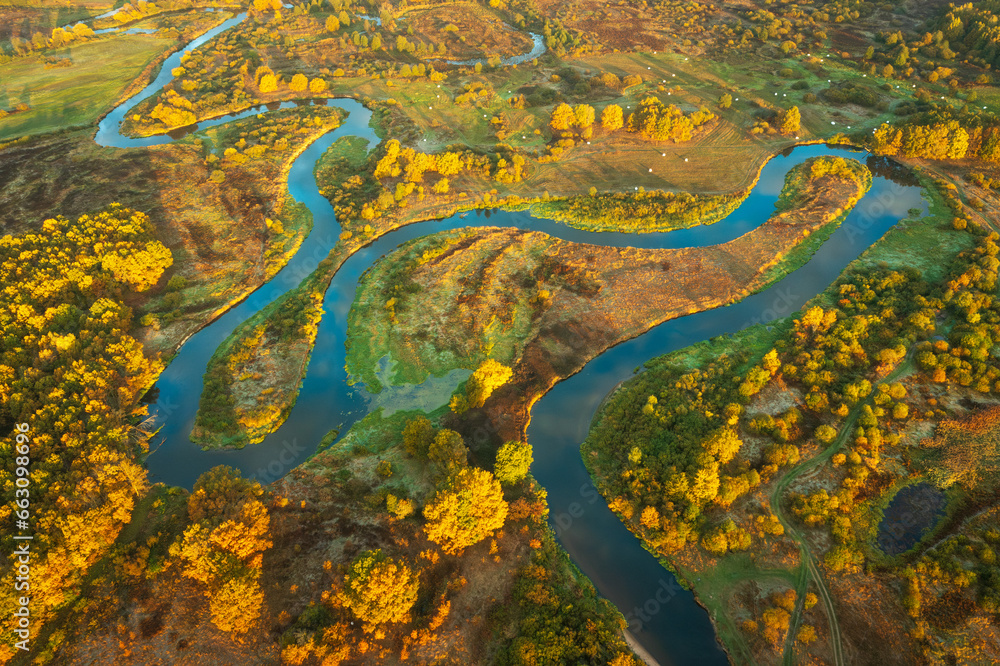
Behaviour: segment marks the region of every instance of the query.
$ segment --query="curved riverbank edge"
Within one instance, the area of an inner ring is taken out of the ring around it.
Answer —
[[[870,172],[856,160],[852,160],[867,176],[861,190],[840,205],[841,213],[838,217],[825,223],[822,227],[802,236],[794,246],[780,257],[758,268],[758,276],[752,280],[742,292],[725,301],[721,301],[714,305],[724,305],[734,302],[765,289],[808,262],[819,247],[816,243],[804,252],[799,251],[802,245],[814,239],[825,240],[851,212],[856,204],[867,194],[872,182]],[[429,220],[414,220],[366,240],[364,244],[356,247],[343,246],[339,252],[340,243],[332,249],[329,256],[335,262],[322,270],[326,275],[319,275],[320,269],[307,279],[315,283],[307,286],[305,280],[294,289],[308,289],[320,294],[326,291],[343,262],[356,252],[374,243],[384,236],[412,224],[440,222],[451,218],[434,217]],[[242,448],[247,445],[260,443],[265,436],[278,430],[288,417],[303,384],[305,369],[302,374],[295,379],[296,387],[288,392],[289,399],[273,405],[278,408],[278,417],[267,427],[256,430],[256,435],[246,440],[245,433],[215,439],[221,443],[205,448]],[[268,316],[264,311],[258,311],[231,333],[213,356],[210,366],[223,354],[222,347],[230,348],[236,338],[243,336],[254,326],[265,324]],[[687,315],[689,311],[678,311],[667,317],[650,320],[644,330],[636,331],[634,337],[669,319]],[[781,211],[776,210],[771,216],[763,219],[752,229],[745,231],[728,242],[732,242],[765,226]],[[578,235],[591,242],[601,244],[602,232],[581,229]],[[755,177],[755,185],[768,162],[778,157],[792,155],[794,148],[772,156],[761,165]],[[779,200],[796,197],[800,192],[791,189],[787,182],[782,187]],[[555,231],[554,238],[560,238],[558,229],[568,227],[563,223],[555,223],[554,228],[547,230],[550,235]],[[634,238],[633,234],[618,233],[615,238],[629,242]],[[726,215],[736,212],[751,192],[753,188],[745,191],[738,206]],[[305,357],[311,355],[315,340],[314,334],[305,352]],[[200,430],[199,435],[192,439],[204,445],[208,441]],[[792,169],[799,169],[803,164],[796,164],[782,176],[786,181]],[[661,231],[656,238],[668,238],[672,231]],[[484,228],[481,222],[470,227]],[[306,363],[300,363],[302,368],[306,368]],[[808,158],[807,162],[820,157]],[[299,344],[295,341],[286,344]]]
[[[712,610],[697,593],[695,583],[690,580],[665,557],[650,549],[640,533],[634,530],[634,522],[615,511],[616,516],[640,542],[643,548],[659,561],[662,566],[673,574],[681,586],[691,591],[695,602],[710,615],[719,645],[728,655],[731,663],[737,663],[729,646],[722,642],[718,618],[711,616]],[[869,245],[862,253],[843,268],[841,274],[856,270],[872,261],[867,255],[873,252],[877,253],[880,245],[899,229],[894,224],[884,234]],[[629,382],[636,378],[644,367],[635,374],[620,381],[605,394],[594,413],[588,428],[588,434],[603,416],[604,409],[613,397]],[[881,497],[876,504],[883,508],[894,500],[899,490],[927,483],[924,479],[911,477],[897,484]],[[842,435],[834,445],[820,450],[818,455],[793,467],[788,473],[793,473],[808,465],[813,464],[821,457],[831,455],[839,448],[841,440],[850,433],[850,427],[845,427]],[[945,509],[937,514],[937,520],[923,531],[918,541],[910,546],[908,552],[931,539],[944,522]],[[605,500],[605,495],[600,491],[602,478],[587,456],[581,455],[591,482]],[[832,284],[827,289],[819,292],[810,298],[797,310],[782,318],[786,321],[793,319],[812,304],[826,296]],[[928,206],[917,222],[931,225],[934,214]],[[926,190],[931,185],[921,178],[921,189],[926,203],[930,203]],[[881,532],[883,514],[879,508],[874,527]],[[874,551],[876,534],[872,533],[868,543],[869,549]],[[649,359],[651,361],[680,350],[674,350]],[[878,551],[886,560],[897,556],[885,555]],[[704,339],[700,344],[708,344],[710,339]],[[812,566],[811,561],[802,564]],[[951,501],[945,502],[950,509]],[[585,444],[581,444],[581,454]]]
[[[221,452],[205,453],[196,457],[186,456],[182,447],[184,436],[177,433],[185,432],[185,425],[186,416],[182,413],[178,413],[179,407],[170,407],[164,399],[163,404],[156,406],[156,410],[162,408],[160,415],[167,419],[167,442],[161,449],[160,455],[156,457],[155,462],[161,474],[166,472],[168,477],[172,474],[182,474],[186,477],[197,474],[202,468],[206,469],[217,464],[226,464],[233,462],[244,471],[250,470],[259,465],[257,478],[265,483],[281,477],[292,469],[301,461],[293,457],[286,463],[284,459],[270,458],[270,465],[268,465],[269,456],[275,455],[282,443],[279,438],[274,439],[275,446],[270,450],[252,448],[239,452]],[[672,622],[690,627],[691,634],[685,644],[676,646],[678,650],[689,649],[704,650],[698,654],[706,661],[711,661],[717,658],[716,652],[707,646],[711,643],[717,644],[718,640],[717,633],[712,630],[707,618],[698,613],[691,613],[697,608],[694,604],[689,605],[685,598],[683,608],[675,607],[663,616],[669,615]],[[204,368],[204,364],[197,368],[199,355],[194,353],[194,369],[192,369],[192,358],[182,352],[176,356],[168,369],[161,376],[158,383],[166,388],[168,396],[172,390],[176,394],[182,395],[186,391],[190,393],[192,384],[196,384],[194,373],[199,372]],[[331,417],[336,418],[338,414],[350,422],[350,414],[356,413],[343,411],[360,405],[357,397],[344,398],[342,411],[336,411],[341,404],[337,403],[324,406],[326,410],[318,414],[315,405],[302,404],[308,402],[306,398],[316,398],[305,391],[297,407],[297,412],[301,413],[312,409],[310,416],[329,419]],[[613,552],[606,555],[612,559],[599,564],[607,571],[614,568],[617,561],[619,568],[621,561],[620,556],[624,555],[628,557],[634,556],[637,545],[633,536],[631,542],[623,543],[622,547],[628,552]],[[579,455],[578,446],[570,449],[572,455],[567,456],[564,451],[551,451],[555,454],[559,454],[559,459],[563,466],[579,468],[586,473]],[[224,331],[225,327],[239,319],[244,314],[233,309],[220,316],[219,324],[224,318],[226,323],[218,327],[206,326],[204,332],[211,331],[214,327],[217,338],[221,332],[223,339],[226,335]],[[405,238],[409,234],[417,234],[423,231],[423,227],[408,229],[404,227],[394,232],[391,238],[380,237],[379,239],[372,239],[371,243],[385,239],[379,247],[395,242],[399,238]],[[330,358],[337,358],[334,354],[339,340],[335,335],[331,335],[330,339],[325,341],[328,348],[324,349],[316,348],[314,356],[317,360],[322,359],[326,360],[324,354],[330,354]],[[257,303],[268,295],[266,291],[256,298],[257,291],[244,299],[245,310],[258,309],[267,303]],[[336,308],[350,308],[350,302],[338,301],[338,294],[331,294],[334,290],[330,290],[324,304],[331,303],[331,308],[326,310],[336,312]],[[366,261],[370,263],[378,259],[380,255],[373,257],[359,250],[352,255],[352,267],[357,268],[356,264],[361,264]],[[598,588],[603,596],[609,599],[613,596],[619,596],[619,592],[630,592],[626,590],[620,590],[613,587],[608,587],[607,581],[602,581],[603,586]],[[302,436],[305,441],[314,441],[312,435],[305,430],[295,431],[290,429],[288,436],[294,444],[296,434]],[[203,341],[203,346],[213,351],[222,340],[214,340],[210,334]],[[603,509],[614,521],[612,527],[628,531],[610,511],[605,503]],[[591,552],[588,556],[588,564],[593,565],[595,560],[599,560],[603,554]],[[554,505],[560,500],[566,498],[559,496],[556,491],[549,495],[550,504]],[[332,316],[325,318],[328,327],[335,327],[336,322]],[[327,376],[317,370],[316,381],[327,381]],[[309,363],[310,369],[309,374],[312,375],[313,369],[322,364],[318,363]],[[691,623],[693,614],[702,616],[696,619],[697,629]],[[594,507],[594,514],[599,513],[602,503],[598,502]],[[141,97],[146,89],[133,98],[137,102],[146,97]],[[590,544],[591,548],[606,545],[595,541]],[[619,608],[630,606],[631,601],[617,604]],[[279,281],[276,276],[269,284],[274,288],[278,286],[274,284]],[[199,345],[193,344],[185,346],[185,352]],[[142,145],[141,142],[132,142],[122,141],[128,145]],[[595,580],[593,566],[588,576]],[[155,478],[157,474],[150,465],[151,476]],[[593,359],[597,361],[608,356],[603,354]],[[647,334],[640,335],[638,339],[650,339]],[[261,477],[261,470],[270,475],[266,478]],[[644,597],[640,595],[634,599],[641,603]],[[181,382],[173,386],[169,385],[171,380]],[[290,268],[294,259],[286,263],[286,268]],[[305,243],[298,253],[304,253]],[[537,421],[545,420],[543,416],[539,415]],[[165,138],[160,143],[166,143],[171,139]],[[221,25],[217,30],[216,34],[224,29]],[[313,210],[315,224],[317,211]],[[546,482],[545,486],[548,491],[551,486]],[[571,385],[563,384],[570,391]],[[315,236],[316,228],[309,236]],[[550,488],[555,489],[558,484],[553,484]],[[541,396],[532,400],[533,404]],[[581,571],[585,571],[585,567],[580,566]],[[320,339],[323,332],[321,322],[321,328]],[[330,202],[324,202],[328,208]],[[292,269],[288,275],[296,272]],[[609,540],[616,538],[609,535]],[[398,233],[405,230],[407,234]],[[392,251],[390,247],[384,251]],[[295,419],[289,419],[289,424]],[[224,26],[230,22],[223,22]],[[324,430],[330,430],[327,426]],[[273,465],[274,471],[270,471]],[[153,94],[154,90],[148,94]]]

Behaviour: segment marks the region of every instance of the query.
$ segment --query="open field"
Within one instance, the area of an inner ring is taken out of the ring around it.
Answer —
[[[532,43],[527,35],[504,24],[500,18],[478,4],[470,3],[452,3],[446,6],[410,9],[395,19],[402,25],[414,28],[414,38],[438,44],[445,44],[447,60],[461,60],[516,55],[529,51]]]
[[[158,54],[173,46],[173,41],[149,35],[125,35],[82,44],[50,52],[48,56],[71,62],[71,66],[46,67],[46,56],[39,54],[31,55],[0,66],[0,108],[11,110],[19,104],[28,104],[29,110],[16,112],[0,120],[0,141],[26,135],[43,133],[66,127],[90,124],[113,104],[122,93]]]
[[[68,25],[103,13],[111,9],[114,3],[107,0],[92,0],[76,1],[71,4],[53,3],[43,5],[29,0],[6,0],[0,6],[0,43],[9,42],[11,35],[30,40],[33,31],[50,32],[52,28]]]

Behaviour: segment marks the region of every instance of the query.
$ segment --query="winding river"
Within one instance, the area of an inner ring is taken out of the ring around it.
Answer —
[[[867,161],[877,176],[869,193],[807,264],[766,290],[731,306],[670,320],[590,361],[582,371],[560,383],[534,405],[528,437],[536,452],[532,472],[548,492],[552,524],[562,545],[599,591],[622,611],[636,640],[660,664],[724,664],[728,659],[718,644],[708,614],[641,545],[594,490],[578,451],[601,400],[646,360],[697,342],[790,314],[832,282],[852,260],[914,208],[926,208],[919,188],[891,163],[859,151],[816,145],[796,147],[768,161],[755,188],[739,209],[714,225],[663,233],[637,235],[580,231],[524,213],[488,211],[413,224],[385,235],[350,257],[343,265],[324,299],[324,315],[299,398],[287,421],[261,444],[236,451],[205,452],[189,440],[207,362],[220,343],[243,321],[308,276],[336,243],[340,230],[330,203],[320,194],[313,173],[315,163],[334,141],[345,136],[362,136],[373,146],[379,141],[369,126],[370,112],[356,101],[341,99],[316,102],[336,105],[350,113],[343,125],[313,142],[294,162],[287,181],[291,195],[312,210],[313,231],[281,272],[235,307],[188,339],[157,381],[149,411],[160,430],[147,461],[151,480],[190,488],[200,473],[224,463],[266,483],[276,480],[312,455],[319,440],[332,428],[347,429],[371,410],[377,399],[359,385],[350,386],[345,369],[345,328],[359,278],[368,267],[404,242],[430,233],[467,227],[494,226],[540,231],[568,241],[618,247],[675,248],[713,245],[731,240],[762,224],[771,214],[788,169],[812,156],[844,155]],[[136,148],[170,142],[183,134],[294,103],[275,104],[204,122],[171,135],[134,139],[121,136],[118,127],[128,111],[171,81],[171,70],[178,66],[183,49],[169,57],[153,82],[102,119],[94,140],[105,146]],[[184,47],[192,50],[245,19],[245,13],[217,26]]]

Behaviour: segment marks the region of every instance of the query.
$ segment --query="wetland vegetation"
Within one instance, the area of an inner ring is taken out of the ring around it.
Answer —
[[[864,224],[887,211],[902,221],[796,312],[654,357],[610,395],[579,442],[594,492],[709,611],[690,640],[715,632],[733,663],[959,663],[1000,659],[991,637],[1000,609],[997,508],[1000,303],[997,299],[1000,132],[995,1],[948,6],[914,0],[607,4],[594,1],[281,2],[33,3],[0,4],[0,287],[0,405],[4,543],[13,544],[21,422],[31,431],[32,633],[27,656],[5,624],[0,661],[15,663],[164,663],[179,660],[303,664],[375,663],[638,664],[663,647],[639,631],[599,574],[588,580],[559,538],[562,498],[532,476],[543,445],[526,437],[533,404],[593,359],[659,324],[742,301],[808,264],[849,218]],[[314,160],[317,198],[303,201],[290,173],[303,151],[352,119],[339,97],[371,112],[373,136],[353,127]],[[767,161],[796,145],[825,143],[868,149],[853,156],[831,148],[772,177]],[[124,112],[115,136],[150,137],[155,145],[114,148],[95,144],[95,123],[114,109]],[[318,408],[304,392],[327,380],[331,358],[354,386]],[[900,209],[903,192],[872,184],[890,176],[922,189],[928,211]],[[283,290],[229,322],[224,314],[280,275]],[[328,202],[333,231],[301,266],[293,261],[307,245]],[[177,454],[190,437],[228,466]],[[303,400],[323,432],[297,441]],[[13,566],[0,580],[4,612],[16,609]],[[752,224],[736,218],[760,195],[774,200]],[[169,61],[166,85],[130,100]],[[321,330],[338,328],[338,360]],[[189,354],[213,340],[199,365]]]

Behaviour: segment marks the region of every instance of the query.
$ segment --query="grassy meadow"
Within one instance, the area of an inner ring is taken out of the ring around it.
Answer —
[[[0,66],[0,109],[12,110],[20,104],[28,104],[28,110],[13,113],[0,120],[0,141],[54,131],[66,127],[90,124],[111,107],[122,93],[160,53],[173,45],[171,41],[152,35],[119,35],[111,39],[93,41],[49,52],[49,56],[34,54]],[[51,58],[69,60],[70,66],[46,66]]]

